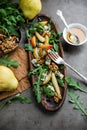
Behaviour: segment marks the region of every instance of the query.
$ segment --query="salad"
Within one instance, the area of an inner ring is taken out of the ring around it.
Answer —
[[[46,110],[50,110],[52,111],[56,110],[61,107],[63,103],[65,98],[66,92],[66,84],[64,78],[66,74],[64,65],[58,65],[51,60],[48,54],[49,49],[50,50],[55,51],[55,52],[60,54],[61,57],[63,57],[63,50],[60,41],[60,35],[57,30],[54,24],[51,19],[48,16],[44,15],[39,15],[33,20],[34,21],[29,23],[29,27],[26,31],[28,42],[28,44],[25,44],[25,49],[30,51],[28,52],[29,56],[29,63],[30,69],[29,76],[31,77],[31,81],[33,88],[33,90],[37,103],[41,104]]]

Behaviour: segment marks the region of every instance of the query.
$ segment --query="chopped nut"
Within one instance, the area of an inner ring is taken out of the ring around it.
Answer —
[[[44,64],[45,60],[43,59],[37,59],[37,62],[40,64]]]
[[[58,69],[58,66],[53,62],[49,65],[50,70],[55,71],[59,70]]]
[[[44,58],[47,54],[47,52],[41,48],[39,48],[38,55],[42,58]]]
[[[0,56],[1,56],[10,52],[16,48],[17,46],[18,48],[18,43],[19,41],[17,37],[16,36],[12,36],[7,40],[5,35],[1,34],[0,35]]]

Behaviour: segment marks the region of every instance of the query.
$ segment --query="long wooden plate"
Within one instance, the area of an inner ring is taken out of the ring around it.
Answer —
[[[42,108],[44,108],[49,111],[53,111],[58,110],[63,104],[66,96],[67,86],[65,81],[64,83],[64,87],[60,87],[61,95],[62,95],[62,99],[58,101],[60,102],[56,103],[52,101],[52,102],[47,99],[45,95],[43,95],[41,101],[40,105],[44,107]],[[39,15],[32,21],[37,22],[46,21],[44,20],[50,21],[50,17],[46,16],[48,15],[40,14],[42,15]],[[31,62],[33,58],[33,56],[31,52],[29,50],[28,54],[29,58],[29,67],[31,71],[33,68],[34,68]],[[61,57],[64,58],[64,54],[61,42],[59,44],[59,52],[58,52]],[[58,32],[56,27],[53,21],[51,19],[51,25],[53,30],[57,33]],[[32,84],[36,81],[36,76],[32,75],[31,78],[32,87],[36,87]],[[66,68],[64,68],[62,72],[65,78],[66,74]]]

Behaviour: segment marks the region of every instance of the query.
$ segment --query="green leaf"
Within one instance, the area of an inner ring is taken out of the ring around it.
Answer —
[[[66,77],[65,79],[69,87],[73,88],[71,89],[79,90],[83,92],[87,93],[87,91],[81,87],[79,83],[74,81],[73,80],[71,77]]]
[[[28,104],[32,103],[32,100],[29,98],[24,96],[20,96],[22,95],[18,93],[18,94],[13,97],[8,99],[3,103],[0,105],[0,110],[4,108],[3,107],[7,104],[10,104],[15,101],[19,101],[21,103],[28,103]]]
[[[31,44],[25,44],[25,50],[28,51],[32,51],[33,53],[33,48]]]
[[[69,99],[70,104],[71,103],[75,103],[75,101],[71,99]]]
[[[63,79],[61,79],[57,78],[58,84],[62,87],[64,87],[64,83]]]
[[[16,18],[17,22],[20,22],[24,23],[25,22],[24,18],[20,15],[19,14]]]
[[[0,25],[0,28],[4,34],[9,34],[9,32],[7,28],[3,25]]]
[[[40,103],[41,101],[41,92],[40,83],[39,82],[35,82],[34,84],[35,86],[33,90],[34,90],[36,97],[37,103]]]
[[[16,18],[17,17],[11,16],[9,18],[10,21],[16,24],[17,23]]]
[[[0,0],[0,6],[4,5],[2,4],[6,4],[10,2],[12,1],[10,0],[2,0],[4,1]]]
[[[15,26],[11,25],[7,27],[8,29],[10,34],[12,35],[19,36],[18,30],[17,30]]]
[[[54,43],[54,50],[58,52],[59,47],[57,46],[59,45]]]
[[[75,104],[74,105],[74,109],[80,110],[84,116],[87,116],[87,112],[85,108],[84,108],[82,103],[79,99],[79,96],[74,93],[75,92],[70,89],[68,93],[71,99],[70,98],[71,103]]]
[[[46,96],[51,97],[53,97],[55,95],[54,91],[53,91],[45,86],[43,88],[43,93],[47,94],[46,95]]]
[[[5,18],[7,14],[5,9],[0,9],[0,18],[4,17]]]
[[[43,65],[40,65],[34,69],[28,73],[30,74],[28,75],[35,75],[36,74],[38,78],[37,78],[36,82],[33,83],[34,87],[34,91],[36,96],[37,103],[40,103],[41,101],[41,96],[42,98],[41,90],[42,92],[41,87],[42,81],[41,80],[42,74],[46,69],[45,70]]]
[[[17,29],[18,26],[22,27],[25,21],[23,14],[19,8],[19,7],[18,3],[14,3],[9,0],[4,0],[0,2],[0,28],[3,32],[4,34],[9,35],[14,35],[19,36],[18,33],[18,27]]]
[[[59,70],[63,70],[64,69],[64,65],[62,64],[57,66],[59,67]]]
[[[27,28],[25,31],[25,35],[28,40],[31,36]]]
[[[53,45],[54,46],[54,50],[58,52],[59,46],[58,44],[60,40],[59,39],[59,34],[53,31],[52,30],[51,35],[49,41],[49,43]]]
[[[15,60],[11,60],[7,55],[4,57],[0,58],[0,65],[4,65],[8,67],[18,67],[19,65],[19,63]]]

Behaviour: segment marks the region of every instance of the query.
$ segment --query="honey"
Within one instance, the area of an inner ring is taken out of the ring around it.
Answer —
[[[79,38],[80,43],[84,41],[86,36],[85,33],[82,29],[75,27],[74,28],[70,28],[70,32],[75,35]]]

